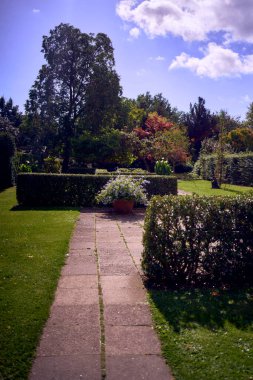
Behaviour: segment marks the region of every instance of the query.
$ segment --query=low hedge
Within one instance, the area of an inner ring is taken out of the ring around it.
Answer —
[[[19,204],[30,206],[91,206],[95,204],[95,196],[108,181],[113,176],[109,175],[85,175],[63,174],[25,173],[17,175],[17,199]],[[173,177],[155,176],[145,176],[145,179],[150,182],[146,185],[147,193],[150,198],[152,195],[177,194],[177,179]]]
[[[147,208],[144,227],[144,248],[142,265],[145,273],[150,283],[165,287],[179,287],[220,286],[232,287],[253,285],[253,195],[248,196],[229,197],[186,196],[178,197],[171,196],[153,197]]]
[[[225,155],[224,159],[223,180],[224,182],[237,185],[253,186],[253,151],[248,153],[230,154]],[[214,177],[216,161],[217,159],[215,155],[208,155],[206,156],[202,156],[198,162],[198,166],[199,174],[203,179],[210,180]]]

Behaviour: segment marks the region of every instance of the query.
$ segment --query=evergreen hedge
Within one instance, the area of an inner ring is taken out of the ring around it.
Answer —
[[[246,196],[229,197],[185,196],[177,197],[171,196],[153,197],[147,208],[144,227],[144,248],[142,265],[145,273],[150,283],[166,287],[179,287],[220,286],[232,287],[253,285],[253,194]]]
[[[30,206],[91,206],[95,204],[95,196],[101,189],[112,177],[111,175],[85,175],[63,174],[26,173],[22,173],[17,176],[17,199],[19,204]],[[150,182],[146,186],[148,196],[160,194],[177,194],[177,180],[175,177],[157,176],[151,175],[144,178]]]
[[[228,154],[224,156],[223,178],[223,182],[238,185],[253,186],[253,151],[248,153],[232,154]],[[202,156],[197,163],[199,174],[203,179],[210,180],[214,178],[216,159],[217,159],[215,155],[209,155],[205,156]]]

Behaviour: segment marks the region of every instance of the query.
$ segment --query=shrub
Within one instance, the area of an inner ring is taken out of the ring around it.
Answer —
[[[27,163],[23,163],[18,167],[18,171],[21,172],[26,173],[30,173],[32,172],[32,168],[31,167],[28,163],[26,164]]]
[[[52,174],[22,173],[17,176],[17,197],[19,204],[31,206],[91,206],[95,204],[95,196],[112,177],[111,175],[84,175],[62,174]],[[145,176],[145,179],[149,181],[146,187],[148,197],[159,194],[177,194],[177,179],[173,177],[153,176]],[[133,177],[138,179],[138,176]]]
[[[144,249],[142,266],[150,282],[169,287],[214,286],[240,286],[253,284],[253,242],[252,238],[253,230],[253,194],[249,196],[225,197],[206,197],[192,196],[176,197],[170,196],[154,197],[149,204],[145,218]]]
[[[225,155],[224,159],[223,182],[238,185],[253,186],[253,151],[248,153],[234,154],[229,154]],[[194,165],[198,165],[199,174],[203,179],[210,180],[214,177],[216,160],[217,159],[215,155],[211,155],[207,156],[202,156],[198,162]]]
[[[61,171],[61,162],[59,158],[50,156],[44,159],[44,168],[46,173],[60,173]]]
[[[14,159],[15,151],[16,150],[15,145],[14,138],[10,135],[9,134],[4,132],[0,132],[0,189],[6,188],[14,185],[15,181]]]
[[[157,161],[154,168],[156,174],[161,175],[169,175],[173,172],[172,171],[171,167],[168,162],[164,160],[159,160],[161,161]]]
[[[96,201],[99,203],[103,203],[104,205],[108,204],[112,204],[114,200],[124,199],[128,200],[132,200],[139,204],[147,204],[147,199],[145,187],[146,181],[140,178],[134,178],[131,176],[120,175],[115,178],[111,178],[106,184],[96,197]]]

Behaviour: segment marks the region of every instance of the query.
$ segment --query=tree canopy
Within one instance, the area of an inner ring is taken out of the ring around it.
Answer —
[[[96,35],[83,33],[78,29],[68,24],[61,24],[51,30],[49,36],[43,36],[42,51],[47,62],[43,65],[29,94],[29,98],[26,104],[26,111],[28,115],[39,118],[40,124],[44,128],[52,127],[62,143],[63,155],[63,172],[68,170],[72,144],[71,139],[81,133],[83,129],[98,130],[104,122],[112,117],[118,104],[121,91],[118,75],[114,69],[114,60],[113,49],[110,39],[104,34],[100,33]]]

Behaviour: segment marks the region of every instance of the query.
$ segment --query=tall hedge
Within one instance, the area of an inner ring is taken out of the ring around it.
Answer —
[[[253,285],[253,195],[248,196],[226,197],[210,197],[188,196],[176,197],[172,196],[156,197],[152,198],[146,213],[144,229],[144,248],[142,265],[145,273],[150,282],[167,287],[226,286],[232,287],[234,286]]]
[[[101,189],[112,177],[111,175],[85,175],[63,174],[54,174],[22,173],[17,176],[17,199],[19,204],[30,206],[91,206],[95,204],[95,196]],[[144,178],[150,182],[146,187],[149,197],[158,194],[177,194],[177,179],[174,177],[157,176],[151,175]]]
[[[224,182],[232,184],[249,186],[253,186],[253,151],[248,153],[234,154],[229,154],[224,156],[223,180]],[[198,166],[199,174],[203,179],[211,180],[214,176],[216,160],[216,155],[208,155],[206,156],[202,156],[198,162]]]
[[[15,143],[14,138],[7,133],[1,131],[0,136],[0,189],[3,189],[14,185],[15,180],[14,165],[13,160],[15,153]]]

